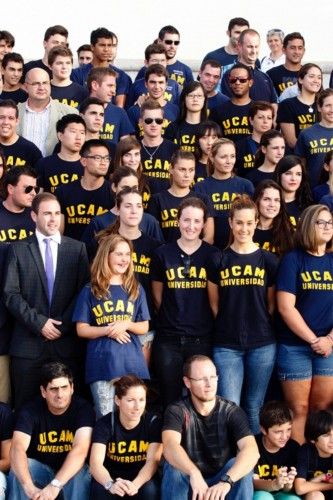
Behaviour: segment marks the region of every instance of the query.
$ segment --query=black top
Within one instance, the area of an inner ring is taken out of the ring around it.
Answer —
[[[92,442],[106,444],[106,453],[103,465],[109,472],[113,479],[120,477],[124,479],[133,480],[137,475],[140,470],[145,464],[147,457],[147,449],[151,443],[161,443],[161,420],[158,416],[148,412],[143,414],[139,423],[135,428],[129,430],[123,427],[120,421],[118,412],[115,412],[112,418],[112,412],[99,419],[93,431]]]
[[[83,427],[93,427],[95,419],[94,412],[90,404],[80,398],[73,396],[70,406],[62,415],[55,415],[50,412],[44,399],[40,397],[24,406],[18,413],[14,430],[22,432],[31,436],[31,440],[27,452],[28,458],[33,458],[49,466],[57,471],[62,465],[69,451],[71,451],[76,431]]]
[[[157,320],[159,336],[185,335],[198,337],[210,335],[212,331],[213,319],[208,300],[207,289],[207,267],[209,262],[218,250],[205,242],[203,242],[196,252],[189,256],[184,253],[177,243],[172,242],[157,249],[153,258],[152,264],[151,279],[163,283],[163,292],[162,301]]]
[[[256,435],[256,441],[258,446],[260,457],[254,471],[254,473],[258,475],[260,479],[271,480],[275,479],[278,475],[278,469],[285,466],[289,468],[297,466],[297,455],[299,447],[298,443],[292,439],[289,439],[285,446],[274,453],[268,451],[263,444],[263,435]]]
[[[241,439],[252,434],[251,433],[246,416],[243,410],[234,403],[217,396],[215,407],[209,415],[203,416],[197,412],[192,403],[188,398],[182,401],[169,405],[165,412],[163,430],[173,430],[181,434],[181,445],[185,450],[189,457],[199,469],[204,477],[214,476],[226,463],[231,458],[236,456],[237,448],[237,442]]]
[[[267,295],[268,288],[274,285],[278,261],[276,256],[269,252],[259,249],[249,254],[241,254],[237,253],[229,247],[221,255],[215,255],[209,268],[208,279],[219,286],[219,308],[215,324],[215,345],[237,349],[254,348],[270,344],[275,342],[270,316],[268,312]]]

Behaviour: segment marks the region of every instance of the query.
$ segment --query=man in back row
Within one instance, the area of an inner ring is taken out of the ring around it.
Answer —
[[[277,95],[271,80],[265,73],[256,68],[256,61],[259,55],[260,43],[260,37],[258,32],[252,29],[245,29],[240,35],[237,47],[238,47],[238,58],[237,62],[241,63],[252,68],[253,85],[250,90],[250,97],[253,101],[262,100],[272,103],[277,110]],[[231,96],[230,84],[229,83],[230,69],[223,74],[221,85],[222,92],[226,95]]]
[[[195,355],[188,359],[184,366],[184,383],[190,393],[190,397],[168,406],[165,415],[162,435],[164,455],[166,459],[162,483],[162,500],[187,500],[192,492],[192,499],[205,499],[252,500],[253,495],[252,471],[259,457],[257,445],[249,427],[245,412],[235,404],[216,395],[218,378],[214,364],[206,355]]]

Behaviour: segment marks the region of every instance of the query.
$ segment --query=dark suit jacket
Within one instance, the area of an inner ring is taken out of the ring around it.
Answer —
[[[25,358],[34,359],[42,355],[46,342],[52,342],[55,352],[63,358],[77,355],[77,348],[78,340],[72,320],[72,315],[77,295],[89,279],[89,268],[85,245],[81,242],[62,236],[58,252],[55,280],[51,305],[49,305],[45,270],[39,248],[37,239],[35,235],[25,240],[12,243],[8,252],[7,267],[4,284],[4,298],[6,306],[15,319],[10,348],[10,355]],[[58,340],[48,341],[41,333],[42,328],[49,317],[63,322],[59,328],[63,334]]]

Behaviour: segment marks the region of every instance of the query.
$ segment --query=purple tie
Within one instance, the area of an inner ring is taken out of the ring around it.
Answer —
[[[42,241],[44,241],[46,246],[45,253],[45,269],[47,281],[48,289],[49,301],[51,304],[54,282],[54,271],[53,260],[50,243],[51,239],[50,238],[46,238]]]

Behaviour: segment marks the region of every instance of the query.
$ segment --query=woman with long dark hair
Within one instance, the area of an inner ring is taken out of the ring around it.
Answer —
[[[293,238],[294,230],[289,218],[286,210],[281,187],[275,182],[269,179],[263,181],[256,187],[253,198],[257,206],[259,216],[257,225],[255,231],[253,241],[259,245],[259,247],[272,252],[278,255],[282,255],[293,248]]]
[[[247,178],[252,182],[255,187],[262,181],[266,179],[274,179],[275,169],[278,162],[285,154],[285,141],[282,135],[279,131],[272,129],[262,134],[259,148],[255,156],[254,167],[248,172]]]
[[[196,143],[196,135],[200,122],[207,120],[207,97],[204,89],[201,83],[197,81],[193,81],[183,88],[180,98],[180,115],[179,119],[169,125],[165,131],[164,137],[173,141],[183,150],[194,152]]]
[[[287,155],[278,162],[275,171],[275,181],[281,186],[284,200],[287,212],[293,225],[296,226],[298,220],[303,210],[312,203],[312,198],[310,186],[308,180],[308,176],[300,157],[293,155]]]

